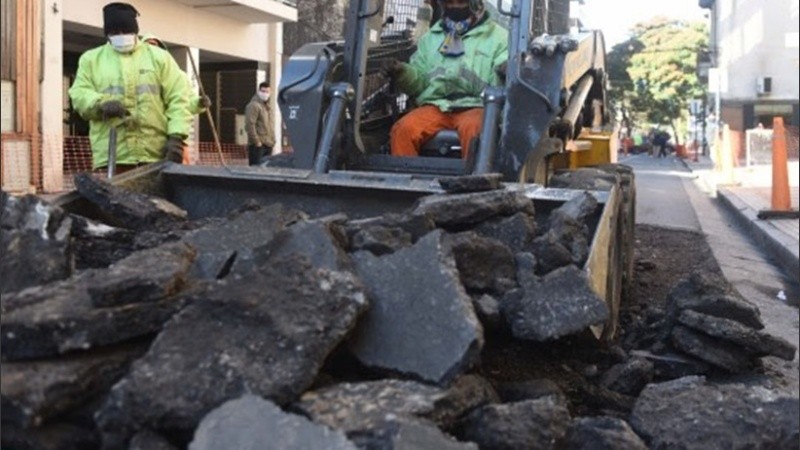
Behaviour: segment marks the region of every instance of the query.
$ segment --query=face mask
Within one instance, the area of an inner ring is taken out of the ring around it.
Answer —
[[[270,94],[268,93],[264,93],[260,91],[256,93],[260,99],[265,102],[269,100],[270,96]]]
[[[121,53],[127,53],[131,52],[135,48],[136,42],[136,34],[124,34],[122,35],[116,35],[108,37],[110,43],[115,50]]]
[[[451,20],[455,22],[462,22],[468,19],[472,16],[472,12],[469,7],[463,7],[461,8],[447,8],[444,12],[444,16]]]

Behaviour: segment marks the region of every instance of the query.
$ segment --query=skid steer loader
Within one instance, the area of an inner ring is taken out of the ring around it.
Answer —
[[[483,129],[467,160],[461,160],[457,135],[448,129],[431,139],[417,158],[392,157],[387,144],[391,125],[413,105],[413,100],[395,92],[391,82],[380,75],[381,62],[386,58],[408,59],[414,50],[413,31],[402,26],[415,18],[403,20],[387,15],[398,9],[391,0],[351,0],[346,10],[345,40],[311,43],[300,48],[285,65],[278,91],[278,101],[294,152],[269,161],[262,167],[201,167],[161,163],[120,176],[114,183],[164,197],[187,210],[192,218],[224,215],[251,198],[263,203],[280,202],[318,217],[342,212],[353,218],[368,217],[406,209],[421,197],[444,192],[435,179],[443,177],[500,173],[508,189],[523,190],[539,212],[552,210],[583,190],[547,187],[550,175],[558,171],[598,165],[621,181],[608,190],[592,192],[603,207],[596,217],[589,257],[584,268],[596,293],[608,303],[612,316],[608,324],[594,331],[597,336],[608,338],[614,334],[623,282],[631,280],[634,190],[631,171],[613,165],[616,154],[606,112],[605,52],[602,34],[593,31],[572,35],[532,35],[536,7],[540,2],[528,0],[496,1],[493,11],[509,28],[509,54],[505,86],[485,86]]]

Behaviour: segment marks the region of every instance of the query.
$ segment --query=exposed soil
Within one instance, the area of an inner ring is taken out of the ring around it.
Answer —
[[[631,327],[646,319],[648,315],[663,310],[668,295],[678,282],[696,271],[722,273],[702,233],[639,224],[636,228],[634,285],[631,299],[622,305],[619,336],[615,342],[605,344],[597,341],[590,335],[566,338],[553,343],[531,343],[515,340],[506,335],[489,335],[482,356],[482,374],[495,384],[543,379],[554,381],[568,397],[572,414],[581,416],[610,414],[625,417],[635,399],[600,388],[597,384],[599,376],[609,368],[623,359],[625,354],[635,342],[623,342]]]

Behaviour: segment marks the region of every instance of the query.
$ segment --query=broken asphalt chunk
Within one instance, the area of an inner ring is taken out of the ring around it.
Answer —
[[[296,256],[273,260],[271,265],[244,276],[231,276],[212,285],[204,291],[193,293],[192,303],[169,321],[144,356],[135,363],[128,375],[113,387],[106,403],[99,411],[97,420],[107,442],[123,441],[138,429],[146,427],[160,431],[191,432],[208,412],[222,403],[248,393],[260,395],[282,405],[294,400],[310,387],[327,357],[354,327],[358,317],[368,306],[363,289],[357,279],[349,273],[332,271],[312,266],[306,257]]]
[[[446,236],[446,240],[452,248],[461,281],[466,288],[480,292],[490,292],[501,295],[505,293],[505,286],[516,285],[516,269],[514,255],[509,248],[497,240],[482,237],[473,232],[465,232]]]
[[[570,424],[563,441],[563,448],[574,450],[615,450],[619,449],[634,450],[649,450],[644,442],[633,430],[627,422],[619,418],[605,417],[583,417],[574,419]]]
[[[613,391],[632,396],[637,396],[645,386],[652,381],[654,374],[654,367],[653,363],[643,358],[638,358],[634,357],[624,363],[620,363],[613,366],[604,374],[601,380],[601,385]]]
[[[450,389],[444,389],[416,382],[387,379],[377,381],[353,383],[343,383],[306,393],[292,406],[316,422],[343,431],[349,435],[378,428],[383,424],[387,416],[412,419],[419,418],[426,419],[446,428],[454,424],[458,418],[475,408],[497,400],[496,394],[486,380],[475,376],[463,376]]]
[[[496,239],[506,245],[513,251],[517,252],[528,248],[534,238],[536,230],[536,224],[534,219],[531,215],[524,213],[517,213],[511,216],[485,221],[472,230],[484,237]]]
[[[641,394],[630,417],[631,426],[651,448],[669,448],[691,450],[761,448],[796,448],[800,436],[800,404],[798,399],[785,396],[775,392],[737,384],[708,384],[704,377],[687,377],[663,383],[649,385]]]
[[[522,191],[499,190],[487,192],[449,195],[431,195],[418,200],[412,211],[414,215],[429,215],[437,226],[448,229],[461,229],[498,216],[509,216],[519,212],[524,212],[530,215],[534,214],[533,202]]]
[[[85,279],[93,306],[100,308],[119,306],[135,303],[156,302],[178,294],[185,284],[196,253],[192,247],[182,243],[175,243],[137,252],[111,266],[107,270],[88,272]]]
[[[259,247],[253,249],[250,254],[238,257],[232,268],[232,273],[240,275],[263,269],[276,263],[274,261],[293,255],[302,255],[310,261],[313,267],[336,271],[340,270],[349,271],[353,265],[344,250],[346,246],[344,234],[336,223],[320,221],[306,221],[297,223],[282,231],[277,233],[271,241]]]
[[[75,185],[78,192],[81,196],[96,206],[103,213],[103,218],[108,224],[137,231],[158,230],[172,229],[186,222],[188,215],[184,210],[162,198],[150,196],[115,186],[94,177],[90,174],[83,173],[75,176]]]
[[[70,279],[42,286],[33,287],[17,293],[4,295],[0,301],[2,312],[0,319],[2,356],[4,360],[16,360],[55,356],[63,353],[119,343],[160,331],[164,322],[183,306],[183,300],[177,296],[154,302],[134,303],[118,307],[98,308],[93,305],[87,281],[104,271],[87,271]]]
[[[506,404],[487,405],[472,412],[458,425],[459,437],[463,440],[475,442],[481,447],[501,450],[530,449],[557,449],[557,442],[565,435],[570,419],[566,401],[556,396],[549,396],[538,399]]]
[[[21,290],[30,287],[65,279],[72,275],[75,264],[71,244],[72,218],[60,208],[50,205],[33,195],[17,197],[2,192],[2,218],[0,222],[0,293],[4,294]]]
[[[0,367],[1,374],[0,381],[4,423],[9,422],[24,428],[40,426],[48,420],[83,404],[87,399],[106,391],[126,372],[131,362],[142,355],[146,348],[141,345],[130,345],[65,356],[56,359],[18,362],[4,361]]]
[[[93,268],[104,268],[128,256],[139,248],[136,233],[130,230],[111,226],[76,215],[72,215],[72,249],[75,256],[76,269],[81,270]]]
[[[228,401],[212,411],[202,419],[188,450],[219,450],[242,449],[283,450],[325,449],[334,450],[356,450],[356,446],[345,437],[342,433],[314,423],[304,417],[284,412],[272,402],[253,395],[245,395],[240,398]]]
[[[514,336],[520,339],[542,341],[555,339],[582,331],[592,325],[600,325],[608,319],[609,313],[607,305],[592,289],[587,275],[574,266],[568,266],[552,272],[539,281],[534,275],[518,273],[521,288],[508,292],[501,302],[501,308]]]
[[[473,443],[459,442],[454,438],[444,433],[432,423],[424,420],[393,417],[378,426],[367,431],[350,433],[350,439],[361,449],[401,450],[478,450],[478,446]]]
[[[701,332],[680,325],[674,327],[671,332],[671,344],[679,350],[719,368],[723,369],[732,373],[744,373],[750,370],[753,366],[752,358],[739,346],[711,337]]]
[[[470,299],[461,284],[451,250],[444,242],[443,232],[437,231],[427,235],[413,246],[379,258],[365,251],[353,254],[356,270],[366,287],[372,306],[360,322],[350,343],[350,349],[359,361],[369,367],[402,374],[437,384],[446,384],[468,370],[476,362],[483,344],[483,330],[476,316]]]
[[[304,215],[298,211],[285,208],[279,204],[254,208],[242,211],[227,220],[221,221],[213,221],[206,226],[185,234],[182,240],[197,249],[198,256],[192,269],[192,277],[204,279],[216,279],[227,275],[226,268],[235,263],[234,259],[246,260],[251,257],[255,248],[268,244],[276,235],[292,224],[303,219]]]
[[[456,177],[446,177],[438,178],[439,184],[445,192],[450,194],[489,191],[501,189],[502,174],[493,174],[460,176]]]
[[[678,320],[681,324],[713,337],[725,340],[742,347],[748,352],[758,357],[769,356],[775,356],[788,361],[792,361],[797,350],[794,346],[785,340],[748,327],[737,321],[721,318],[699,313],[689,310],[683,310]]]

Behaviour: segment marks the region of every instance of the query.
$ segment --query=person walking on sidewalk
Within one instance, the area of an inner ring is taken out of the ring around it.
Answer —
[[[68,91],[75,110],[90,123],[90,137],[94,169],[107,167],[109,157],[108,152],[112,126],[119,128],[116,145],[117,172],[121,173],[137,166],[165,159],[180,163],[183,158],[184,143],[190,133],[191,119],[188,78],[169,54],[144,43],[138,39],[139,26],[137,21],[138,11],[128,3],[109,3],[103,8],[104,32],[108,42],[102,46],[87,51],[80,58],[75,81]]]
[[[658,151],[658,158],[664,157],[665,158],[668,156],[667,151],[667,146],[669,139],[669,134],[663,131],[656,131],[654,139],[654,144]]]
[[[246,107],[245,116],[245,124],[248,140],[248,157],[249,165],[253,166],[261,164],[264,157],[271,155],[275,144],[275,138],[273,116],[269,102],[271,94],[270,86],[268,82],[263,82],[259,84],[258,90]]]

